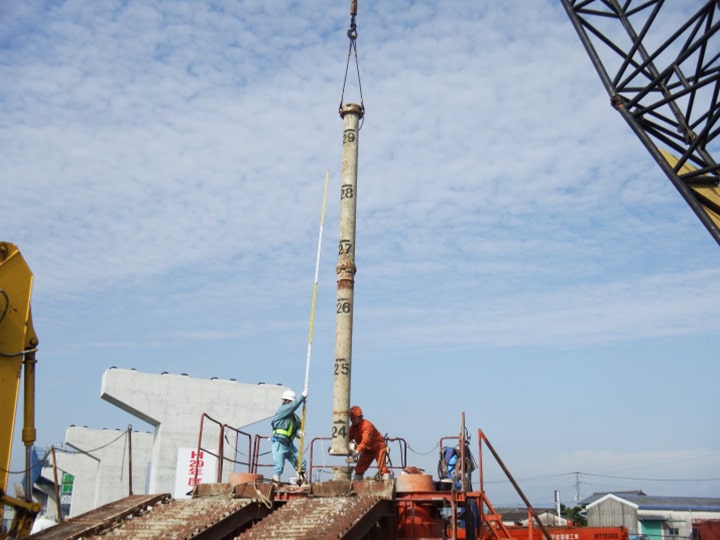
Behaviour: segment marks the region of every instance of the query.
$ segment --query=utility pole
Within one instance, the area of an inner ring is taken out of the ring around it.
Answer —
[[[332,421],[329,454],[339,456],[349,456],[349,418],[352,358],[352,331],[354,296],[354,286],[356,270],[355,253],[357,194],[358,147],[359,132],[365,109],[363,103],[356,43],[357,35],[357,0],[350,0],[350,26],[347,32],[349,40],[348,56],[340,101],[339,112],[344,124],[343,130],[340,205],[340,226],[338,251],[337,280],[336,323]],[[354,53],[360,99],[360,104],[350,103],[344,104],[344,95],[350,61]],[[335,480],[349,480],[351,472],[350,466],[335,467],[333,475]]]
[[[338,250],[337,277],[336,328],[331,442],[329,452],[333,455],[349,455],[348,418],[348,410],[350,406],[350,393],[352,354],[352,335],[355,265],[356,210],[357,202],[358,139],[360,122],[364,112],[362,106],[355,104],[346,104],[340,108],[340,115],[344,120],[340,204],[340,229]]]

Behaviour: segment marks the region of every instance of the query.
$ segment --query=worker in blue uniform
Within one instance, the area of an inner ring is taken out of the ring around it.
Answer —
[[[300,435],[301,421],[295,412],[308,396],[308,390],[304,389],[300,396],[296,396],[295,392],[291,390],[284,391],[281,397],[282,403],[273,417],[271,424],[273,430],[271,438],[273,461],[274,466],[272,480],[276,485],[280,485],[280,479],[284,469],[285,461],[289,461],[295,470],[297,469],[298,461],[298,450],[294,443],[294,439]],[[306,462],[303,458],[301,470],[299,474],[298,483],[304,483],[306,479]]]

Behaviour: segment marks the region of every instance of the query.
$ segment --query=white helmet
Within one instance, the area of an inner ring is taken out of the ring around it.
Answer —
[[[294,391],[289,389],[284,391],[281,397],[282,400],[286,400],[293,401],[296,397],[296,395]]]

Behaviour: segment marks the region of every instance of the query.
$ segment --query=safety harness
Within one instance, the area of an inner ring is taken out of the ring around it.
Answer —
[[[297,423],[299,425],[299,418],[294,414],[289,420],[289,424],[287,429],[279,428],[274,428],[272,433],[273,439],[284,444],[290,444],[295,436]]]

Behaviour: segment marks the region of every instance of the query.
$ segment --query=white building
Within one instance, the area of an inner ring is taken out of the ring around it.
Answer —
[[[587,512],[588,527],[627,527],[630,536],[644,540],[686,540],[692,538],[693,524],[703,521],[720,519],[720,498],[657,496],[647,495],[641,491],[604,493],[595,494],[583,501]]]

